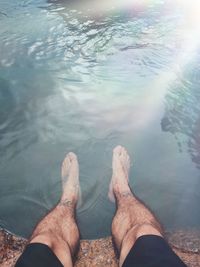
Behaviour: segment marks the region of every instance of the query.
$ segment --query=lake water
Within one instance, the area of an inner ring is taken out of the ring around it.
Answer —
[[[98,2],[86,0],[82,5],[77,1],[12,0],[14,1],[0,0],[0,226],[24,237],[29,236],[35,225],[42,216],[58,202],[61,192],[60,169],[61,163],[66,153],[73,150],[78,156],[80,165],[80,180],[83,202],[77,212],[77,218],[83,238],[96,238],[109,235],[111,222],[116,207],[107,198],[108,187],[112,171],[111,166],[113,148],[119,144],[124,145],[129,152],[132,162],[130,177],[130,184],[136,194],[150,206],[167,229],[200,227],[200,214],[199,210],[200,196],[200,47],[199,16],[200,10],[198,1],[104,1]]]

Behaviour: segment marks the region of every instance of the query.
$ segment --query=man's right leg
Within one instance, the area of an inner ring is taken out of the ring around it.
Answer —
[[[145,254],[149,257],[147,260],[148,264],[152,256],[150,250],[154,253],[153,246],[155,242],[157,242],[157,246],[161,254],[167,252],[168,257],[172,257],[176,264],[170,266],[185,266],[175,254],[171,250],[163,238],[162,227],[149,209],[140,201],[134,196],[128,184],[128,174],[130,166],[130,160],[127,151],[123,147],[119,146],[114,149],[113,156],[113,173],[110,186],[109,197],[112,201],[114,196],[115,198],[117,206],[117,211],[113,219],[112,226],[112,234],[114,242],[120,255],[119,263],[120,267],[122,266],[125,260],[132,249],[134,244],[135,254],[137,254],[136,258],[140,257],[143,262],[145,262]],[[128,266],[137,266],[132,261],[131,265],[125,265]],[[139,259],[139,266],[143,266]],[[148,266],[161,266],[156,264]],[[158,250],[156,254],[160,254]],[[149,249],[146,245],[149,244]]]

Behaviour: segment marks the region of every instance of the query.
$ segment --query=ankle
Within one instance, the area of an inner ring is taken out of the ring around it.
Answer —
[[[73,197],[68,198],[70,197],[67,197],[63,196],[60,200],[60,201],[57,206],[59,207],[63,207],[68,208],[71,210],[75,210],[77,202],[77,198],[72,196]]]
[[[114,194],[118,201],[122,201],[126,199],[129,199],[133,197],[133,195],[128,185],[128,187],[123,187],[125,188],[118,186],[120,185],[115,184],[117,185],[113,186],[113,190]]]

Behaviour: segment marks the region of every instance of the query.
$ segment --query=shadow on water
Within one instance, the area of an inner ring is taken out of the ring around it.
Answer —
[[[28,123],[26,120],[26,116],[25,113],[27,109],[27,103],[22,104],[19,106],[16,100],[15,93],[14,95],[11,87],[7,81],[0,80],[0,149],[4,156],[5,161],[9,160],[17,154],[23,151],[23,147],[28,145],[32,138],[28,138],[28,140],[24,141],[24,132]],[[1,160],[1,165],[3,162]]]
[[[8,124],[8,122],[12,116],[13,113],[15,108],[15,100],[10,90],[10,88],[9,84],[6,80],[2,79],[0,79],[0,123],[1,127],[0,130],[2,134],[5,126],[4,125]]]
[[[37,120],[39,116],[42,119],[46,115],[44,110],[42,110],[42,106],[45,101],[50,93],[53,89],[53,82],[50,76],[48,78],[44,71],[42,75],[36,72],[32,72],[31,76],[27,75],[27,77],[22,80],[20,76],[15,78],[15,69],[12,67],[7,67],[7,71],[11,73],[13,72],[12,78],[9,82],[0,78],[0,148],[3,153],[3,157],[1,164],[5,163],[10,160],[18,154],[22,152],[26,149],[31,145],[37,142],[39,133],[37,125]],[[45,92],[44,88],[48,88],[49,89]],[[41,97],[38,100],[38,95]],[[22,67],[22,72],[24,70]]]
[[[161,125],[163,131],[172,133],[175,137],[177,141],[180,151],[187,151],[190,155],[192,160],[200,170],[200,104],[200,66],[198,60],[200,56],[197,54],[197,60],[191,64],[190,63],[176,81],[174,86],[169,91],[166,96],[165,101],[165,114],[162,120]]]

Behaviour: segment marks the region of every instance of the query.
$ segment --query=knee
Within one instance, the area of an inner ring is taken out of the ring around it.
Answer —
[[[48,232],[45,232],[41,233],[32,237],[29,243],[40,243],[48,246],[55,255],[56,255],[63,265],[64,266],[72,266],[72,252],[69,245],[66,241],[59,237]]]
[[[136,240],[140,237],[144,235],[154,235],[163,236],[161,226],[159,224],[153,223],[144,223],[142,224],[136,225],[132,231],[133,233],[135,241]]]
[[[29,242],[32,243],[41,243],[46,245],[52,249],[53,251],[53,249],[55,246],[55,245],[60,243],[57,237],[57,236],[52,233],[50,232],[52,231],[44,231],[42,232],[33,234]]]
[[[134,244],[138,238],[144,235],[157,235],[162,237],[163,236],[158,226],[150,223],[145,223],[141,224],[137,224],[130,228],[124,237],[121,245],[120,260],[120,265],[121,267],[126,257]]]

